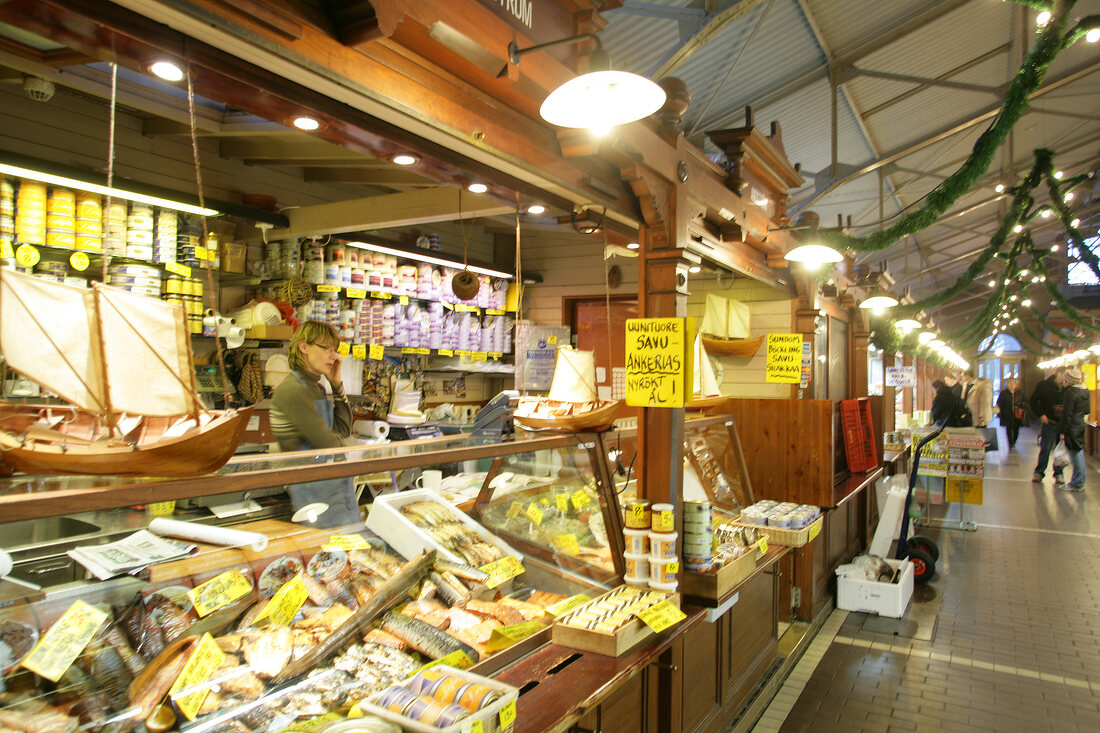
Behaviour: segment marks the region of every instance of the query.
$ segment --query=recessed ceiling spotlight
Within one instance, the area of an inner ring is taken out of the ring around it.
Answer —
[[[320,129],[321,123],[316,119],[309,116],[298,116],[291,119],[291,124],[296,128],[303,131],[314,131]]]
[[[702,267],[697,265],[693,265],[689,267],[689,273],[698,273],[702,271]]]
[[[1074,194],[1073,192],[1067,192],[1064,196],[1064,202],[1068,203],[1073,200]]]
[[[995,287],[996,283],[996,281],[994,280],[990,280],[988,284],[989,287],[991,288]]]
[[[1054,178],[1059,180],[1063,178],[1064,174],[1064,172],[1060,170],[1059,170],[1054,173]]]
[[[467,185],[467,190],[471,192],[476,194],[480,194],[484,193],[488,191],[488,187],[485,183],[475,182]]]
[[[629,249],[633,250],[637,250],[640,248],[640,244],[636,242],[630,242],[625,246]]]
[[[166,81],[173,82],[181,81],[184,77],[184,72],[176,63],[161,60],[153,63],[148,67],[150,72],[156,76]]]
[[[1080,219],[1078,218],[1074,218],[1071,222],[1071,226],[1075,228],[1079,226],[1080,224]]]
[[[1058,252],[1059,250],[1059,245],[1057,244],[1053,244],[1050,249],[1051,249],[1051,252]]]
[[[545,213],[546,209],[544,205],[538,204],[533,204],[527,207],[527,214],[538,215]]]
[[[415,155],[407,154],[396,154],[390,158],[390,162],[396,165],[403,166],[409,166],[417,164],[419,160]]]
[[[1005,185],[1002,183],[998,183],[995,187],[995,191],[998,193],[1002,193],[1005,189]]]
[[[1041,11],[1036,17],[1036,24],[1041,27],[1046,25],[1050,21],[1051,17],[1051,11]]]
[[[1041,217],[1044,218],[1048,218],[1052,215],[1049,209],[1043,209],[1041,213]]]
[[[1100,40],[1100,28],[1091,28],[1087,33],[1085,38],[1087,42],[1091,43],[1095,43]]]
[[[1014,233],[1018,233],[1022,232],[1023,228],[1021,224],[1016,224],[1013,228]]]

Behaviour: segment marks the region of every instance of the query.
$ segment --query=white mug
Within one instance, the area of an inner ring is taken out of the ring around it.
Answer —
[[[437,490],[440,488],[442,479],[442,470],[424,470],[414,483],[417,489],[424,489]]]

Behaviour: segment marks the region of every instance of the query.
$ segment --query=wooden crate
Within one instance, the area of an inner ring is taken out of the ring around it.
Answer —
[[[636,617],[615,632],[610,633],[567,626],[560,622],[555,623],[552,629],[552,642],[566,647],[613,657],[620,656],[646,640],[656,636],[654,632]],[[668,595],[668,600],[678,607],[682,606],[679,592]],[[605,596],[600,596],[581,607],[596,603]]]
[[[750,527],[757,530],[766,537],[769,544],[796,547],[801,547],[816,537],[820,532],[823,521],[823,516],[817,518],[814,522],[801,529],[796,530],[749,524],[734,520],[733,524],[745,527]]]
[[[711,573],[699,573],[685,570],[682,587],[685,595],[715,600],[723,597],[744,580],[750,576],[756,567],[757,561],[761,554],[755,549],[730,562]]]

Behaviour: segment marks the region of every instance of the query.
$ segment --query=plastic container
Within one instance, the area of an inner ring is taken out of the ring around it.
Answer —
[[[669,568],[674,564],[678,568],[678,561],[676,558],[666,559],[655,559],[650,556],[649,560],[650,574],[650,586],[655,588],[654,583],[666,584],[671,583],[675,585],[677,578],[677,574],[674,570]]]
[[[663,591],[668,593],[672,593],[676,592],[678,586],[677,582],[664,583],[656,582],[651,578],[648,585],[651,589]]]
[[[646,530],[628,529],[624,529],[625,548],[625,552],[636,555],[648,555],[650,548],[650,532]]]
[[[677,540],[678,534],[674,532],[670,533],[666,533],[650,531],[650,557],[657,560],[674,560],[677,556]]]
[[[635,578],[628,576],[624,576],[624,584],[631,587],[636,587],[640,588],[649,586],[649,578]]]
[[[651,529],[653,532],[664,533],[674,532],[676,527],[674,508],[671,504],[662,504],[653,504],[651,511]]]
[[[626,501],[623,508],[624,514],[624,523],[627,528],[646,530],[650,529],[651,521],[651,516],[648,501],[640,499],[632,499]]]
[[[650,556],[645,554],[624,553],[625,577],[638,580],[644,580],[650,578]]]

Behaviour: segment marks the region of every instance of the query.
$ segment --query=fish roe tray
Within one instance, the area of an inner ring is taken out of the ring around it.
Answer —
[[[481,720],[484,733],[507,733],[514,728],[515,707],[519,692],[517,688],[492,679],[444,665],[437,665],[431,669],[470,683],[479,684],[500,692],[501,696],[480,710],[452,725],[445,727],[436,727],[401,715],[375,704],[380,695],[376,695],[366,701],[360,703],[358,707],[362,712],[379,717],[399,725],[403,730],[418,733],[459,733],[464,730],[469,730],[472,723]],[[507,726],[501,727],[501,719],[510,720]],[[407,686],[410,680],[406,680],[402,686]]]
[[[731,524],[755,529],[767,538],[768,544],[795,547],[801,547],[818,536],[822,527],[823,517],[818,517],[815,521],[800,529],[786,529],[762,525],[757,525],[736,521],[731,522]]]
[[[651,629],[636,616],[614,631],[606,631],[598,629],[580,628],[569,624],[570,619],[579,614],[583,614],[588,607],[594,606],[622,590],[625,586],[621,586],[575,609],[555,622],[552,632],[553,643],[575,649],[613,657],[621,656],[642,642],[654,636],[655,632]],[[667,600],[677,607],[681,606],[681,598],[679,592],[670,594],[659,591],[651,591],[661,595],[663,600]]]

